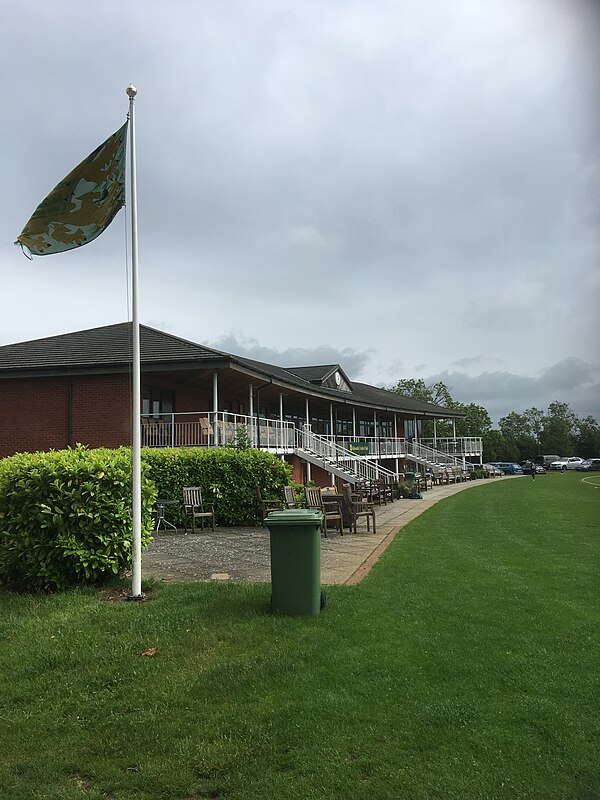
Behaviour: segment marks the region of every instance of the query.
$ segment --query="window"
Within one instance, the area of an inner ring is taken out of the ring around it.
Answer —
[[[174,391],[154,386],[144,385],[142,392],[142,412],[143,416],[151,416],[158,419],[161,415],[173,414],[175,408],[174,399]]]

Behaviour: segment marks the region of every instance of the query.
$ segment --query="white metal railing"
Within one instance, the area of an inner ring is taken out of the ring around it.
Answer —
[[[407,443],[405,438],[346,436],[335,436],[336,443],[351,452],[356,456],[365,456],[369,458],[403,458],[407,452]]]
[[[359,480],[395,480],[395,473],[383,467],[374,461],[362,458],[357,458],[356,454],[338,444],[330,438],[313,433],[306,424],[302,429],[296,429],[296,444],[299,449],[313,454],[326,464],[336,465],[355,476]]]
[[[421,443],[436,450],[458,458],[469,456],[480,456],[483,451],[482,437],[443,437],[437,438],[419,439]]]
[[[459,459],[453,456],[423,444],[421,440],[413,440],[409,446],[408,459],[412,457],[431,465],[450,466],[459,466]]]
[[[142,447],[219,447],[245,440],[251,447],[271,450],[281,453],[292,452],[297,448],[313,454],[326,464],[337,465],[360,480],[394,479],[395,473],[381,466],[376,460],[382,458],[413,458],[432,465],[458,465],[466,455],[475,455],[481,452],[481,439],[473,437],[434,440],[439,447],[433,447],[433,439],[411,441],[398,438],[354,437],[329,437],[313,433],[309,426],[297,430],[292,422],[223,412],[191,412],[141,417]],[[349,448],[351,444],[366,446],[366,450]]]
[[[250,446],[278,450],[293,450],[295,443],[293,423],[279,420],[252,417],[224,412],[191,412],[189,413],[163,414],[156,416],[143,416],[141,420],[142,430],[142,446],[155,447],[216,447],[232,444],[245,438]]]

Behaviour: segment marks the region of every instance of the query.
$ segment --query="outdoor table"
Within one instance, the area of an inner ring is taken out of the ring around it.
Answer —
[[[155,531],[159,530],[162,522],[164,528],[169,527],[176,531],[178,527],[168,520],[165,516],[165,507],[179,505],[179,501],[175,500],[165,499],[158,498],[156,502],[157,513],[157,517]]]

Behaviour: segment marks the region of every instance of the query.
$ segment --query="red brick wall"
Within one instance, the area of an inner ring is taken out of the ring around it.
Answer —
[[[79,442],[93,447],[102,446],[112,447],[131,443],[131,396],[129,375],[108,375],[104,376],[86,376],[0,381],[0,458],[18,452],[32,452],[38,450],[61,449]]]

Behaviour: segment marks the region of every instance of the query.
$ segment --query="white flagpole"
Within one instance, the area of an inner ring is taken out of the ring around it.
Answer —
[[[129,98],[130,168],[130,188],[132,267],[132,342],[133,346],[132,359],[133,382],[132,389],[132,523],[133,527],[132,546],[132,588],[128,600],[144,600],[145,596],[141,589],[141,441],[140,408],[141,401],[140,380],[141,363],[138,300],[138,256],[137,223],[136,168],[135,109],[135,97],[138,90],[131,84],[126,91]]]

